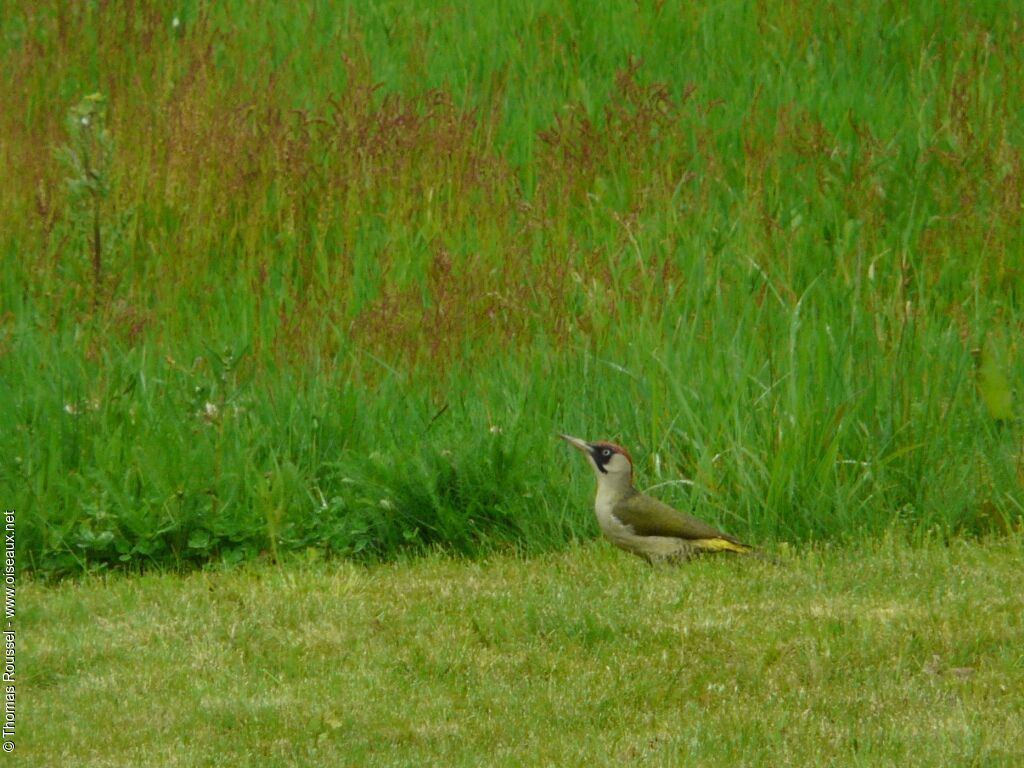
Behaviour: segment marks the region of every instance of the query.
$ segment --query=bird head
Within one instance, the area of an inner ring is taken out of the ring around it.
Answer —
[[[597,476],[599,484],[609,483],[615,485],[632,483],[633,463],[631,456],[625,448],[614,443],[604,441],[591,443],[578,438],[562,434],[560,437],[574,447],[584,453]]]

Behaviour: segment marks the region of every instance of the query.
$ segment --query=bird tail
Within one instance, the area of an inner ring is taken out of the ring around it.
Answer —
[[[711,552],[726,551],[740,553],[751,553],[755,552],[754,547],[724,538],[717,537],[715,538],[696,539],[694,543],[701,551]]]
[[[749,555],[773,565],[783,565],[781,560],[753,546],[723,538],[708,538],[695,540],[698,551],[704,553],[731,552]]]

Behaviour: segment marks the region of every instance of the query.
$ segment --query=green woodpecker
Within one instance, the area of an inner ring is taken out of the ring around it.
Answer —
[[[652,562],[663,561],[684,561],[697,554],[714,552],[752,553],[754,549],[697,518],[684,514],[653,498],[637,491],[633,486],[633,464],[629,453],[621,446],[608,442],[591,443],[566,435],[559,436],[586,455],[597,477],[596,516],[603,534],[615,545]]]

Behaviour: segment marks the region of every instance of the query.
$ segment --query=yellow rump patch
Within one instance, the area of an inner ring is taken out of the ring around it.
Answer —
[[[701,549],[712,551],[729,551],[741,553],[750,552],[753,548],[747,545],[731,542],[725,539],[719,538],[711,538],[709,539],[697,539],[694,543]]]

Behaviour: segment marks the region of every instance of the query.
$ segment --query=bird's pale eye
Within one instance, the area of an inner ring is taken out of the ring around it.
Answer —
[[[611,453],[612,452],[608,449],[604,449],[601,454],[605,457],[610,457]]]

